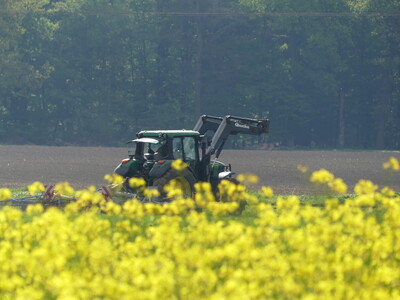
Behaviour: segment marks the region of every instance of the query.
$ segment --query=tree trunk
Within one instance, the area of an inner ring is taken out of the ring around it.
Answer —
[[[197,49],[196,72],[196,90],[195,103],[194,107],[195,109],[194,113],[195,120],[201,115],[203,114],[203,103],[202,95],[203,97],[202,74],[203,46],[203,19],[200,15],[197,20]],[[197,0],[197,12],[201,12],[201,0]]]
[[[180,24],[182,33],[181,42],[182,43],[181,58],[180,73],[181,71],[180,86],[181,84],[179,99],[181,114],[179,123],[182,128],[186,128],[186,124],[189,123],[191,127],[193,123],[191,112],[192,114],[191,104],[193,103],[189,91],[191,87],[191,83],[193,79],[193,75],[191,71],[193,66],[192,65],[193,61],[192,60],[193,54],[191,48],[193,40],[192,37],[194,31],[190,31],[190,21],[189,17],[185,16],[180,19]],[[181,11],[186,12],[190,11],[187,1],[181,1]]]
[[[381,89],[380,93],[378,96],[377,102],[375,107],[376,133],[375,140],[375,144],[377,149],[384,149],[386,145],[385,140],[385,125],[387,120],[387,116],[388,106],[390,102],[391,88],[391,72],[389,69],[385,69],[382,74]]]
[[[339,93],[339,127],[338,146],[339,148],[343,148],[345,144],[345,122],[344,113],[345,99],[345,95],[342,89],[341,89]]]

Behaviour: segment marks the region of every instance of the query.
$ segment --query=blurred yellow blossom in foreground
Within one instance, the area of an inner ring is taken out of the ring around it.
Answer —
[[[270,187],[262,186],[260,190],[260,192],[264,197],[268,198],[272,198],[274,195],[273,189]]]
[[[395,157],[390,157],[389,161],[388,161],[383,164],[383,168],[385,169],[389,169],[395,171],[399,171],[400,169],[400,165],[398,161]]]
[[[246,184],[257,184],[259,181],[259,177],[253,174],[240,174],[237,176],[237,180],[241,183]]]
[[[310,177],[310,182],[313,183],[323,185],[327,185],[328,188],[332,191],[336,193],[343,194],[347,193],[347,186],[341,178],[335,178],[335,176],[331,173],[325,169],[320,169],[320,170],[312,172],[311,176]],[[300,171],[304,173],[305,167],[300,167]]]
[[[115,173],[111,174],[113,175],[107,174],[103,178],[111,184],[117,185],[123,183],[124,179],[123,177]]]
[[[380,189],[369,181],[360,181],[356,187],[357,196],[341,201],[333,196],[320,207],[302,204],[297,196],[277,196],[276,205],[264,202],[247,191],[246,186],[223,180],[219,186],[219,192],[215,196],[210,183],[195,183],[196,194],[191,198],[183,198],[182,193],[174,192],[174,201],[160,205],[153,203],[142,203],[135,199],[130,199],[121,204],[108,201],[93,187],[76,192],[76,200],[63,209],[45,208],[39,204],[27,206],[26,213],[11,207],[0,208],[0,298],[5,299],[101,299],[248,299],[400,299],[400,195],[387,187]],[[343,189],[344,182],[321,170],[313,178],[317,183],[329,185],[334,189]],[[243,218],[229,216],[241,208],[244,201],[248,204]],[[261,187],[259,193],[268,198],[274,196],[271,187]],[[0,198],[10,196],[6,189],[0,189]],[[136,178],[131,185],[142,186]]]
[[[316,183],[327,183],[333,180],[334,179],[334,175],[325,169],[321,169],[317,171],[315,171],[313,172],[310,178],[310,181]]]
[[[6,188],[0,188],[0,201],[3,200],[7,200],[11,198],[12,196],[12,194],[10,190]]]
[[[178,159],[174,160],[171,164],[171,166],[174,170],[178,171],[181,171],[187,168],[188,167],[188,163],[187,165],[182,159]]]
[[[28,186],[28,192],[31,196],[32,195],[43,192],[45,191],[45,187],[41,182],[37,181]]]
[[[73,196],[75,192],[75,191],[70,185],[68,182],[61,182],[57,184],[56,184],[54,188],[54,191],[59,194],[69,196]]]

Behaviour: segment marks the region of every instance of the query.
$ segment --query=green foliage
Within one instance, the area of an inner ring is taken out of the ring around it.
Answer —
[[[314,1],[278,0],[151,0],[147,1],[131,0],[15,0],[3,0],[0,5],[0,143],[120,145],[142,129],[191,128],[200,114],[223,115],[227,114],[271,118],[271,133],[267,140],[288,146],[374,148],[400,149],[400,54],[400,17],[391,15],[400,12],[400,1],[356,0]],[[375,13],[390,14],[382,17]]]

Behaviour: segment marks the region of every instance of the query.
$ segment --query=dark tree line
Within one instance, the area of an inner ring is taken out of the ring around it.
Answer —
[[[160,128],[191,128],[200,114],[224,115],[228,114],[252,117],[267,117],[271,119],[271,134],[266,138],[247,141],[253,143],[280,143],[285,146],[326,147],[380,149],[400,149],[400,1],[324,0],[305,1],[255,0],[0,0],[0,143],[70,144],[93,145],[118,145],[133,137],[137,130]]]

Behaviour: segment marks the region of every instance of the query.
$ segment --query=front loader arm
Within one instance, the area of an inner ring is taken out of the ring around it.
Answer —
[[[218,117],[206,115],[202,115],[194,127],[193,131],[197,131],[202,135],[203,135],[208,131],[216,132],[218,128],[223,120],[223,118],[222,117]]]
[[[269,129],[269,119],[259,119],[261,120],[231,116],[229,115],[224,117],[215,132],[213,136],[209,145],[206,150],[206,156],[210,156],[214,154],[218,158],[221,151],[226,141],[230,135],[242,134],[259,135],[263,133],[268,133]]]

